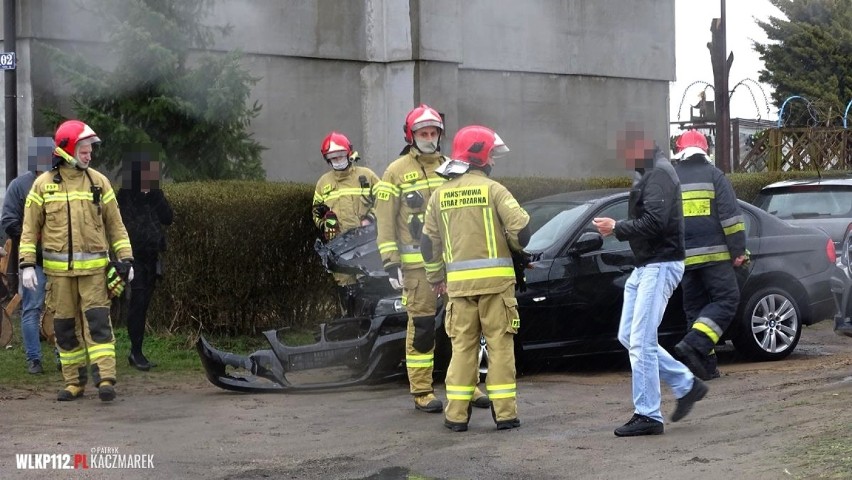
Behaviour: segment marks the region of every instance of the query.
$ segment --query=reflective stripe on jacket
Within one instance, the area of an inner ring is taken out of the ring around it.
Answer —
[[[473,170],[451,180],[435,191],[427,210],[423,233],[428,236],[432,244],[432,262],[426,264],[427,279],[433,284],[446,278],[448,293],[451,297],[468,296],[497,293],[516,282],[511,254],[513,250],[520,250],[517,235],[529,223],[529,216],[507,189],[478,170]]]
[[[58,168],[44,173],[35,180],[25,203],[25,215],[20,247],[20,264],[22,268],[34,265],[36,257],[36,242],[40,233],[44,258],[45,274],[61,276],[80,276],[102,273],[109,260],[109,250],[112,249],[119,260],[132,260],[133,256],[128,235],[122,222],[114,191],[106,177],[92,168],[84,171],[63,164]],[[98,204],[94,202],[96,195],[92,186],[98,188]],[[57,182],[57,174],[62,178]]]
[[[372,190],[379,181],[378,176],[368,168],[354,165],[344,171],[330,171],[324,174],[317,182],[312,205],[323,203],[329,207],[336,215],[342,232],[359,227],[363,218],[373,215],[373,194]],[[321,229],[322,218],[313,214],[313,222]],[[366,185],[362,187],[360,177],[364,177]]]
[[[427,155],[418,153],[413,147],[408,153],[397,159],[388,166],[381,180],[375,188],[377,227],[377,242],[379,251],[385,266],[401,265],[403,269],[423,268],[423,259],[419,249],[420,245],[419,237],[425,217],[426,208],[434,191],[446,181],[434,172],[444,159],[439,153]]]
[[[720,262],[729,261],[745,253],[745,226],[743,216],[730,182],[720,170],[706,161],[703,156],[693,156],[677,164],[675,168],[681,183],[685,229],[686,268],[689,269]]]

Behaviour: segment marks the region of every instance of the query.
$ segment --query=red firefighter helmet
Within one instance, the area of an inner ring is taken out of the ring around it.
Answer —
[[[493,165],[493,159],[504,155],[509,152],[508,148],[496,132],[487,127],[476,125],[472,125],[464,127],[458,131],[454,138],[453,142],[451,158],[468,164],[477,167],[484,167],[488,165]]]
[[[349,140],[344,134],[332,130],[324,139],[321,146],[321,152],[323,157],[327,162],[331,162],[331,160],[342,157],[349,157],[353,151],[353,147]]]
[[[678,158],[685,159],[698,154],[706,156],[708,152],[708,143],[705,135],[695,130],[689,130],[678,137],[676,144]]]
[[[404,125],[405,142],[409,145],[414,145],[414,132],[422,128],[430,126],[437,127],[439,131],[439,135],[443,135],[444,127],[443,120],[438,112],[434,109],[425,104],[421,105],[413,109],[407,114]]]
[[[69,120],[62,123],[57,129],[54,137],[55,147],[54,153],[73,166],[76,166],[77,161],[75,157],[77,146],[84,144],[96,143],[101,141],[97,136],[93,129],[83,122],[78,120]]]

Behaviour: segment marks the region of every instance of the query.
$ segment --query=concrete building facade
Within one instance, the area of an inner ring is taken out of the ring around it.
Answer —
[[[218,0],[205,24],[233,26],[231,35],[217,39],[213,50],[243,52],[245,67],[259,80],[251,97],[264,107],[250,127],[256,139],[267,148],[263,160],[268,179],[313,183],[327,168],[318,151],[322,139],[331,129],[347,133],[367,165],[380,175],[403,147],[402,125],[405,114],[418,103],[427,103],[446,115],[445,153],[449,153],[453,133],[461,126],[476,123],[496,129],[514,152],[496,166],[495,175],[577,177],[624,174],[624,167],[616,162],[613,150],[615,134],[629,122],[641,123],[664,147],[668,141],[669,82],[675,78],[674,0],[524,0]],[[26,0],[18,4],[18,150],[25,165],[27,137],[40,133],[37,112],[41,102],[66,98],[68,92],[44,61],[30,56],[32,41],[40,40],[95,58],[107,66],[110,58],[96,15],[80,6],[95,6],[93,0]]]

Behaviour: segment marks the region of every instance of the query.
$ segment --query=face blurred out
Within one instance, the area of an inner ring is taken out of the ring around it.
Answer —
[[[78,163],[78,167],[83,169],[88,168],[90,162],[92,157],[92,153],[93,149],[92,144],[87,144],[83,145],[79,145],[76,150],[77,152],[76,159]]]
[[[629,137],[626,139],[619,139],[617,148],[619,156],[624,162],[626,167],[630,169],[641,168],[646,168],[652,165],[655,150],[653,141],[642,137]]]
[[[432,126],[427,126],[414,131],[414,138],[417,149],[424,153],[429,154],[437,152],[437,145],[440,135],[439,128]]]

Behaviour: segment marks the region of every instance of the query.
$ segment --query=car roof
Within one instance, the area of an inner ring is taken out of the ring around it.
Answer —
[[[792,179],[775,182],[762,188],[761,191],[771,189],[792,187],[795,186],[847,186],[852,187],[852,176],[845,177],[821,178]]]
[[[599,189],[575,191],[556,194],[538,198],[524,203],[525,206],[530,206],[548,204],[581,203],[601,203],[621,197],[625,197],[630,189],[624,188]],[[759,219],[763,232],[762,236],[768,235],[811,234],[815,233],[829,237],[824,231],[816,228],[800,226],[795,226],[741,199],[737,199],[740,207]]]
[[[523,203],[526,204],[565,203],[583,203],[600,201],[608,199],[610,197],[614,197],[621,196],[629,190],[625,188],[607,188],[605,189],[583,190],[560,193],[534,199]]]

